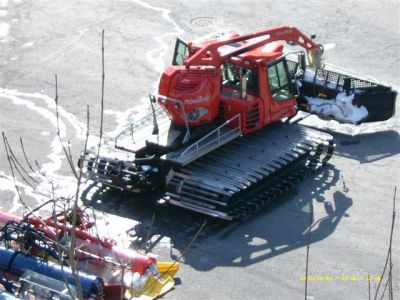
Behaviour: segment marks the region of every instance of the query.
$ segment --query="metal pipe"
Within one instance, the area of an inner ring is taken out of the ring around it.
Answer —
[[[241,98],[242,99],[244,100],[247,99],[247,75],[246,77],[243,73],[240,79]]]
[[[185,125],[187,132],[188,137],[190,138],[190,129],[188,123],[185,109],[183,104],[181,100],[171,98],[163,95],[158,94],[157,97],[160,98],[165,101],[170,101],[177,105],[181,106],[183,115],[184,117]]]

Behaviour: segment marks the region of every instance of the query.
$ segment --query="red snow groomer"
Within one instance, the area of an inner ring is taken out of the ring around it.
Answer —
[[[165,192],[162,199],[174,205],[215,217],[229,220],[240,218],[265,205],[323,166],[331,157],[334,146],[331,135],[293,122],[293,118],[301,110],[321,117],[354,124],[387,120],[394,114],[396,91],[383,84],[324,69],[323,47],[294,27],[280,26],[245,35],[231,33],[186,44],[178,38],[172,64],[163,73],[160,80],[158,94],[150,96],[152,110],[150,114],[129,126],[117,136],[112,147],[104,146],[99,157],[93,149],[80,156],[79,165],[83,165],[87,176],[106,185],[133,192],[145,192],[163,188]],[[297,46],[296,51],[287,52],[283,46],[283,42],[293,48]]]

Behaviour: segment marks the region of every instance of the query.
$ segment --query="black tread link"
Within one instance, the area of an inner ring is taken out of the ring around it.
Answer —
[[[241,141],[234,141],[199,159],[195,169],[191,167],[180,169],[190,178],[173,178],[173,184],[169,185],[166,199],[174,199],[170,203],[210,215],[215,211],[216,215],[221,214],[223,219],[241,219],[263,208],[274,200],[295,187],[299,183],[323,167],[332,156],[334,148],[334,144],[330,135],[298,125],[294,128],[289,128],[281,125],[277,125],[268,132],[264,130],[261,136],[254,135]],[[259,169],[255,168],[255,162],[261,170],[272,170],[267,175],[248,186],[243,186],[238,192],[237,190],[230,196],[220,194],[216,191],[213,195],[213,200],[204,198],[204,191],[208,189],[208,193],[212,188],[213,182],[208,180],[213,179],[222,182],[227,179],[227,189],[234,184],[234,177],[229,172],[229,161],[233,162],[231,166],[236,175],[239,167],[243,169],[243,174],[236,179],[238,184],[248,177],[253,182],[255,178],[252,173],[260,176]],[[239,159],[247,159],[251,161],[247,166],[251,169],[246,169],[246,161],[234,161],[235,156]],[[264,146],[268,146],[271,141],[275,148],[258,151]],[[200,184],[195,184],[203,175],[204,181]],[[246,150],[257,154],[257,157],[251,157],[252,153],[247,153]],[[218,156],[222,157],[222,162],[218,165]],[[263,145],[263,141],[270,141]],[[299,138],[298,133],[303,134]],[[180,190],[176,187],[180,185]]]

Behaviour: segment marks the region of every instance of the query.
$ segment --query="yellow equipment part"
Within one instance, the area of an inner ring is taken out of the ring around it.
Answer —
[[[146,282],[142,290],[138,292],[138,298],[141,299],[146,300],[155,299],[161,296],[166,293],[172,289],[173,289],[175,283],[172,277],[171,277],[167,275],[162,275],[158,277],[152,276],[150,276]]]
[[[141,290],[131,290],[132,295],[134,299],[149,300],[158,298],[172,289],[173,289],[175,282],[172,277],[176,274],[179,269],[179,263],[175,262],[157,262],[157,266],[160,276],[149,276],[145,284]]]
[[[179,269],[179,263],[177,262],[157,262],[157,267],[160,274],[165,274],[171,276],[169,277],[173,277],[176,274]]]

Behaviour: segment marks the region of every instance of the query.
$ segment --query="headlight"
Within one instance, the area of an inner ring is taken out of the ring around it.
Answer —
[[[140,166],[142,171],[146,172],[150,170],[151,170],[152,167],[149,165],[142,165]]]
[[[203,107],[193,109],[189,114],[188,112],[188,120],[191,121],[197,121],[204,115],[208,113],[208,109]]]

